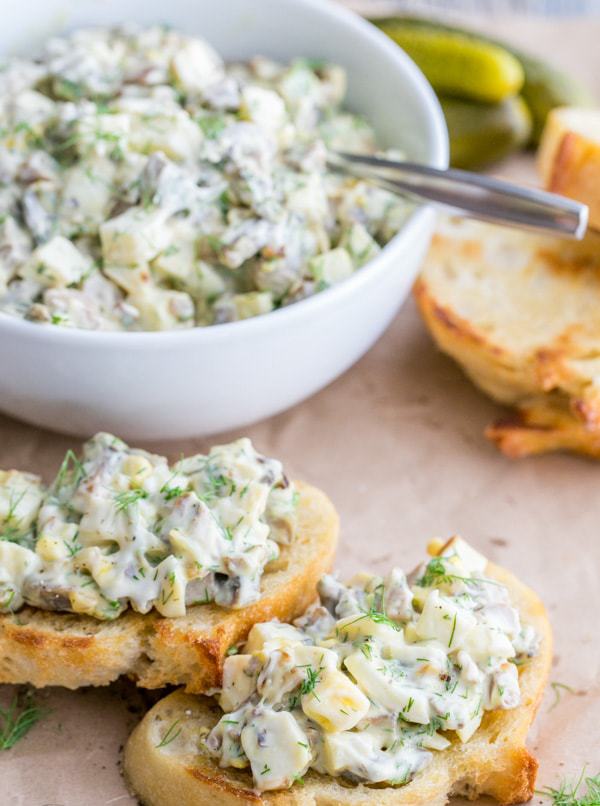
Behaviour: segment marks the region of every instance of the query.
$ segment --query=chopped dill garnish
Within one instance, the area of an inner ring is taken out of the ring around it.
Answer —
[[[164,484],[159,491],[164,495],[166,502],[179,497],[184,494],[185,490],[184,488],[178,486],[172,487],[168,487]]]
[[[222,473],[217,471],[213,466],[207,464],[204,469],[207,477],[203,482],[203,489],[202,493],[199,497],[207,504],[219,497],[225,497],[235,494],[237,487],[235,481]]]
[[[585,777],[585,767],[574,785],[564,781],[560,785],[558,789],[550,787],[545,787],[540,790],[536,790],[536,794],[540,795],[550,800],[553,806],[599,806],[600,802],[600,773],[593,777]],[[584,784],[587,790],[585,794],[581,790]]]
[[[176,730],[177,726],[181,720],[177,718],[170,726],[167,730],[160,742],[156,746],[156,748],[161,748],[166,746],[176,739],[182,731],[182,727],[180,727]]]
[[[552,710],[559,705],[563,692],[566,692],[570,694],[576,694],[575,690],[570,686],[566,684],[559,682],[551,682],[550,685],[553,691],[555,699],[549,709]]]
[[[66,453],[55,480],[54,485],[55,490],[59,492],[65,484],[69,486],[77,487],[86,474],[83,465],[75,454],[73,450],[69,449]]]
[[[148,498],[148,492],[140,488],[136,489],[130,490],[116,494],[114,498],[116,506],[117,512],[126,512],[130,506],[138,502],[139,500]]]
[[[290,699],[289,706],[292,710],[298,706],[302,696],[312,693],[315,698],[319,701],[319,698],[315,691],[316,686],[320,679],[320,674],[325,667],[321,666],[316,670],[312,665],[310,665],[296,667],[306,669],[305,678],[301,684],[297,693]]]
[[[81,551],[83,547],[78,541],[79,532],[77,532],[71,540],[62,540],[71,558],[77,555],[79,551]]]
[[[206,115],[196,119],[197,124],[199,125],[204,134],[207,139],[216,139],[226,127],[226,123],[224,117],[220,115]]]
[[[311,693],[318,699],[317,695],[315,693],[316,686],[320,679],[320,673],[324,667],[320,667],[316,669],[309,665],[306,670],[306,677],[300,687],[300,695],[302,696]]]
[[[186,489],[180,486],[171,486],[171,483],[176,476],[178,471],[174,471],[169,478],[162,486],[159,491],[163,495],[165,496],[165,500],[169,501],[182,495],[186,492]]]
[[[19,495],[13,497],[14,490],[11,492],[8,511],[4,519],[4,526],[0,534],[0,540],[5,540],[11,542],[17,542],[22,536],[22,529],[19,522],[15,517],[16,509],[25,496],[27,491],[25,488]]]
[[[452,628],[448,644],[448,647],[451,648],[454,637],[455,631],[456,630],[457,614],[455,613],[453,621]]]
[[[384,613],[386,612],[379,611],[372,606],[368,611],[365,611],[362,615],[345,625],[342,629],[344,629],[364,619],[369,619],[375,623],[380,623],[392,627],[395,631],[400,631],[401,627]]]
[[[363,655],[368,659],[372,659],[372,647],[369,639],[364,640],[366,641],[360,643],[359,648]]]
[[[8,750],[24,737],[35,724],[48,713],[47,709],[40,708],[35,702],[32,692],[29,690],[24,693],[17,693],[6,709],[0,708],[0,750]]]
[[[475,578],[452,574],[447,572],[444,559],[440,557],[434,557],[427,565],[423,576],[417,580],[416,584],[420,587],[430,587],[460,581],[468,585],[485,584],[500,586],[497,582],[484,578]]]

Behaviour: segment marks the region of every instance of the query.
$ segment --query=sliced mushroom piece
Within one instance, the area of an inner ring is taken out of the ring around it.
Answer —
[[[57,586],[53,587],[36,579],[25,579],[23,586],[23,597],[28,604],[44,610],[73,612],[70,596],[72,591],[63,587]]]
[[[232,607],[239,606],[241,594],[246,585],[244,580],[240,577],[233,577],[218,572],[214,574],[214,601],[218,604],[225,607]]]
[[[48,210],[46,206],[54,208],[56,204],[56,194],[49,183],[39,181],[32,184],[22,197],[22,210],[25,223],[37,244],[44,243],[50,239],[53,233],[55,224],[54,217]]]

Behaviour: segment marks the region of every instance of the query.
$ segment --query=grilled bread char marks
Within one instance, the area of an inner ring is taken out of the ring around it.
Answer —
[[[131,676],[141,687],[156,688],[170,684],[183,684],[188,691],[201,692],[218,685],[223,661],[229,647],[243,640],[254,623],[275,618],[288,620],[298,615],[314,599],[317,581],[331,567],[338,534],[338,515],[325,494],[307,484],[297,483],[299,493],[297,534],[290,544],[282,547],[280,557],[263,575],[260,600],[240,610],[226,610],[214,604],[199,605],[189,608],[185,616],[164,619],[153,612],[143,615],[129,610],[114,621],[102,622],[92,617],[66,613],[54,613],[27,607],[17,613],[0,616],[0,683],[30,683],[36,686],[59,685],[74,689],[86,685],[106,685],[124,674]]]
[[[190,696],[181,691],[173,693],[154,706],[133,733],[125,749],[125,772],[129,782],[146,806],[173,806],[182,802],[194,806],[209,802],[222,806],[244,803],[267,804],[274,806],[371,806],[375,803],[387,806],[443,806],[451,795],[462,795],[472,799],[487,793],[503,804],[521,803],[533,795],[537,763],[525,747],[525,740],[542,696],[551,663],[551,631],[543,606],[535,594],[504,569],[488,563],[484,575],[508,587],[512,601],[525,621],[533,627],[541,638],[539,653],[518,670],[522,701],[517,709],[486,712],[480,728],[466,744],[455,741],[445,750],[435,753],[432,762],[408,784],[400,787],[343,784],[337,779],[310,771],[304,777],[303,785],[295,784],[291,789],[260,794],[254,789],[251,775],[246,771],[220,767],[203,748],[199,738],[214,727],[223,713],[212,700]]]
[[[474,383],[498,402],[517,408],[514,416],[496,422],[486,433],[507,455],[514,457],[554,450],[572,450],[600,458],[600,254],[598,239],[591,236],[579,245],[477,223],[449,219],[442,224],[414,291],[423,318],[439,347],[457,361]]]

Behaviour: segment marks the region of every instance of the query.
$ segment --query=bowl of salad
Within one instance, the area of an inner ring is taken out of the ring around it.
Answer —
[[[82,436],[103,429],[136,439],[181,438],[233,429],[283,410],[320,389],[353,364],[384,331],[408,293],[430,239],[435,213],[362,181],[337,174],[328,165],[331,150],[402,155],[437,166],[447,165],[447,136],[439,106],[426,80],[406,55],[371,25],[344,9],[320,0],[215,0],[158,2],[48,0],[35,4],[35,29],[24,13],[11,15],[0,33],[0,397],[0,410],[37,425]]]

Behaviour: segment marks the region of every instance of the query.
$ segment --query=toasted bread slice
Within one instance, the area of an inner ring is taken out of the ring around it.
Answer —
[[[458,361],[474,383],[498,402],[518,408],[519,415],[510,425],[504,421],[488,430],[488,435],[510,456],[564,449],[600,457],[600,240],[593,236],[578,244],[482,224],[448,219],[439,230],[414,291],[423,318],[440,348]]]
[[[189,696],[180,689],[165,698],[152,708],[133,732],[125,748],[124,767],[126,778],[145,806],[203,806],[208,803],[218,806],[237,806],[241,803],[280,806],[443,806],[451,795],[464,795],[471,799],[487,793],[503,804],[519,803],[532,798],[538,763],[525,747],[526,737],[541,699],[550,669],[552,650],[551,629],[542,603],[534,593],[503,568],[488,563],[485,574],[506,586],[524,621],[533,626],[542,638],[539,653],[519,670],[522,705],[515,710],[486,712],[478,732],[464,745],[456,739],[448,749],[434,753],[433,761],[406,786],[395,787],[342,784],[340,780],[310,772],[304,777],[304,785],[295,784],[290,790],[260,794],[254,790],[251,775],[245,771],[219,767],[203,748],[200,739],[202,729],[213,727],[223,713],[212,699]]]
[[[485,434],[503,453],[511,458],[517,458],[552,451],[567,451],[579,453],[595,459],[600,459],[600,429],[590,429],[580,419],[573,415],[564,401],[555,400],[551,401],[542,397],[525,405],[521,405],[515,413],[500,419],[486,428]]]
[[[331,567],[338,534],[338,516],[326,494],[309,485],[298,483],[299,499],[297,533],[291,545],[283,547],[279,559],[267,569],[262,586],[263,595],[259,601],[240,610],[228,610],[213,604],[191,607],[183,618],[164,618],[154,612],[144,615],[128,611],[113,622],[103,622],[87,616],[50,612],[28,607],[13,614],[0,616],[0,683],[29,683],[35,686],[61,685],[70,688],[108,684],[122,675],[129,675],[143,688],[157,688],[170,684],[185,685],[188,691],[201,692],[218,685],[225,654],[229,647],[243,640],[254,623],[275,618],[288,621],[301,613],[314,598],[318,580]]]
[[[563,107],[554,110],[550,113],[543,133],[538,154],[538,166],[545,187],[549,190],[569,197],[587,204],[589,208],[589,222],[591,226],[600,229],[600,110],[581,108]]]

